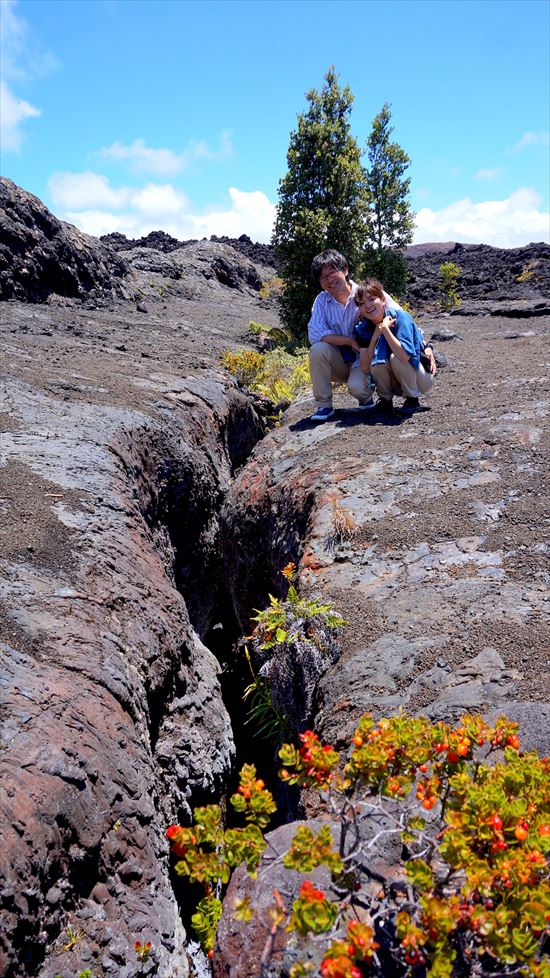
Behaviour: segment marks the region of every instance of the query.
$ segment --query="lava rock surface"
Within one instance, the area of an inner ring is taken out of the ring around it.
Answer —
[[[420,317],[426,333],[441,331],[439,361],[447,363],[421,413],[384,420],[355,413],[348,395],[337,393],[335,417],[320,427],[310,422],[311,399],[296,402],[265,438],[265,407],[219,369],[222,350],[250,344],[249,319],[276,326],[277,312],[257,287],[277,271],[224,241],[174,243],[160,233],[124,248],[95,241],[56,221],[36,199],[3,180],[2,193],[12,237],[4,240],[2,328],[3,362],[0,564],[0,636],[6,711],[2,812],[5,822],[1,892],[5,911],[0,966],[8,978],[72,978],[86,967],[109,978],[184,978],[188,973],[188,894],[171,874],[165,830],[170,821],[188,821],[191,807],[224,796],[232,776],[240,699],[231,719],[220,683],[219,659],[230,659],[233,640],[250,631],[250,615],[282,590],[281,567],[297,562],[301,592],[331,601],[346,620],[339,659],[312,686],[307,709],[323,737],[342,744],[363,711],[413,710],[451,719],[465,709],[507,713],[521,721],[523,743],[548,754],[548,511],[548,349],[550,318],[540,310],[549,297],[540,269],[520,286],[531,294],[507,293],[489,270],[479,313]],[[334,504],[350,516],[350,539],[337,541],[334,532]],[[132,950],[137,939],[153,941],[153,955],[142,968]],[[545,259],[536,245],[512,257],[518,266]],[[245,973],[239,950],[219,974]],[[69,283],[50,278],[49,267],[65,261]],[[79,937],[67,952],[70,932]]]

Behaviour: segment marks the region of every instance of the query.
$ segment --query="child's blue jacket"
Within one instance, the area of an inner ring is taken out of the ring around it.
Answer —
[[[409,361],[416,370],[420,365],[420,353],[424,346],[423,338],[411,315],[404,310],[385,306],[385,315],[389,315],[395,319],[395,325],[392,329],[393,334],[398,338],[403,348],[409,355]],[[381,335],[376,344],[372,360],[370,366],[386,362],[389,358],[392,352],[385,338]]]

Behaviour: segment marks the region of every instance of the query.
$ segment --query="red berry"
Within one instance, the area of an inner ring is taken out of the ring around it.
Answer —
[[[496,813],[495,813],[489,818],[489,822],[493,827],[496,831],[500,831],[503,825],[503,821],[501,817]]]
[[[360,734],[356,734],[353,738],[353,742],[356,747],[361,747],[363,744],[363,738]]]

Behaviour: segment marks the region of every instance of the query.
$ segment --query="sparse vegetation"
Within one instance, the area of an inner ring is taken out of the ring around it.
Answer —
[[[328,629],[339,629],[345,624],[344,620],[335,612],[331,603],[323,603],[311,598],[301,598],[294,585],[295,567],[294,563],[290,563],[281,571],[289,584],[286,599],[282,600],[269,595],[269,606],[265,609],[257,612],[252,620],[258,622],[253,634],[261,640],[261,649],[265,650],[308,635],[309,625],[314,618],[319,618]]]
[[[439,270],[440,276],[439,288],[442,295],[442,309],[449,311],[460,306],[461,302],[458,290],[458,280],[462,273],[462,269],[453,262],[446,262],[441,265]]]
[[[332,531],[329,538],[329,543],[332,548],[352,539],[357,529],[357,524],[353,516],[346,508],[341,506],[336,496],[332,501],[331,522]]]
[[[310,380],[307,351],[299,350],[292,354],[279,346],[264,354],[252,350],[226,351],[222,356],[222,364],[236,379],[241,385],[268,398],[276,404],[283,402],[292,402],[301,393],[306,391],[310,385]]]
[[[265,325],[252,320],[248,324],[248,332],[255,336],[263,336],[272,341],[274,345],[280,345],[287,349],[290,344],[290,338],[287,332],[280,327]]]
[[[279,298],[284,290],[285,284],[283,278],[279,276],[275,276],[262,283],[259,293],[260,298],[266,300],[272,298]]]
[[[63,946],[63,950],[68,951],[72,950],[77,943],[81,940],[83,935],[81,931],[77,931],[70,925],[68,925],[66,931],[66,942]]]

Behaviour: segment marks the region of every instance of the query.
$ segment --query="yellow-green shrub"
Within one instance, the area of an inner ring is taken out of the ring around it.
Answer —
[[[275,403],[283,401],[293,401],[300,392],[306,390],[310,384],[307,350],[298,350],[294,355],[279,347],[262,354],[251,350],[225,351],[222,356],[222,364],[237,380],[241,384],[253,391],[267,397]]]

